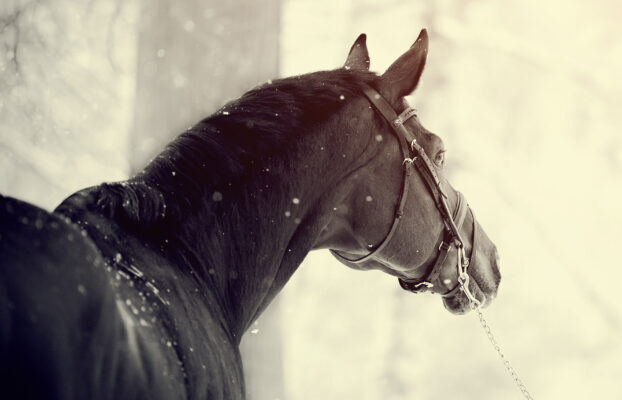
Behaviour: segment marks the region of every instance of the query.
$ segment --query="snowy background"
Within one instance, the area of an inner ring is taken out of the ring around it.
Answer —
[[[486,231],[499,247],[503,278],[498,299],[484,312],[499,342],[535,399],[622,399],[622,311],[617,307],[622,275],[621,247],[622,205],[622,33],[618,3],[613,1],[486,0],[396,1],[312,0],[228,1],[226,6],[213,1],[150,1],[5,0],[0,3],[0,193],[20,197],[50,210],[75,189],[126,177],[141,166],[153,150],[225,101],[267,78],[339,67],[358,33],[367,32],[372,70],[381,72],[413,42],[422,26],[430,33],[430,50],[424,78],[411,100],[425,126],[446,140],[449,181],[465,194]],[[266,316],[260,319],[246,340],[250,399],[508,399],[521,397],[473,315],[457,317],[445,311],[437,297],[402,292],[394,278],[375,272],[354,272],[336,262],[325,252],[310,254]],[[194,86],[214,87],[225,78],[228,89],[205,101],[191,92]],[[163,133],[144,127],[144,109],[161,109]],[[180,111],[164,102],[173,92],[192,100],[193,106]],[[232,62],[240,67],[215,73],[225,62]],[[218,48],[231,57],[226,60],[207,51]],[[274,49],[257,44],[263,37]],[[193,56],[182,65],[182,52]],[[155,20],[159,36],[152,34]]]

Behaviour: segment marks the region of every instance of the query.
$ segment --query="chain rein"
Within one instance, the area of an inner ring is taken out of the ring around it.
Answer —
[[[466,271],[468,265],[468,261],[464,254],[464,248],[460,247],[458,250],[458,266],[459,272],[458,281],[460,286],[460,290],[466,295],[470,302],[470,309],[476,313],[480,323],[487,337],[504,365],[504,366],[518,388],[526,399],[533,400],[532,396],[518,374],[502,351],[492,331],[490,326],[487,322],[480,307],[481,303],[474,296],[470,291],[468,286],[470,278]]]

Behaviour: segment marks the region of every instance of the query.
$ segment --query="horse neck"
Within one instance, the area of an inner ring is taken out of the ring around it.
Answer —
[[[170,177],[178,178],[185,175],[183,167],[168,162],[165,168],[148,168],[136,177],[126,182],[102,185],[81,191],[64,201],[57,210],[84,227],[107,260],[114,264],[117,253],[134,255],[150,279],[175,280],[189,287],[184,296],[195,296],[194,304],[208,298],[205,306],[227,329],[236,342],[287,282],[335,214],[334,210],[347,196],[352,187],[351,173],[366,162],[369,138],[360,137],[354,140],[338,122],[326,122],[303,134],[275,155],[247,165],[247,173],[217,179],[220,183],[192,181],[192,191],[186,191]],[[364,132],[363,127],[356,126],[350,132]],[[183,196],[183,192],[192,192],[193,196]],[[201,163],[208,170],[213,165]]]
[[[245,331],[279,292],[314,245],[322,230],[329,222],[335,207],[346,194],[347,185],[339,184],[349,172],[357,168],[357,153],[338,140],[328,141],[329,131],[313,135],[307,135],[281,156],[256,164],[251,173],[243,179],[232,184],[237,190],[206,189],[197,211],[184,215],[166,234],[169,247],[176,246],[171,251],[183,254],[189,265],[183,266],[197,273],[207,290],[213,291],[220,302],[223,313],[233,337],[239,340]],[[168,208],[175,208],[175,204],[169,204]],[[175,196],[166,201],[175,201]]]

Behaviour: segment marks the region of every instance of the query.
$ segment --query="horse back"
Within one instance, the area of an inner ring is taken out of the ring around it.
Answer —
[[[111,274],[97,248],[80,229],[62,217],[15,199],[0,196],[0,386],[4,394],[10,394],[9,398],[58,398],[66,399],[91,398],[173,398],[184,394],[183,381],[175,370],[169,371],[158,369],[157,365],[171,365],[165,350],[149,343],[158,343],[151,338],[138,337],[111,284]]]

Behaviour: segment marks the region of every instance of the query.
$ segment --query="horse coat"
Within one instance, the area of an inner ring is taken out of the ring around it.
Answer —
[[[86,212],[81,215],[83,223],[96,225],[102,236],[91,239],[87,232],[60,213],[50,213],[21,201],[7,197],[0,197],[0,262],[2,266],[0,280],[0,386],[6,398],[121,399],[226,398],[243,398],[243,386],[222,384],[226,382],[242,382],[238,347],[221,326],[214,311],[183,296],[184,287],[191,284],[183,277],[166,275],[165,269],[152,269],[153,274],[161,273],[172,284],[168,287],[159,289],[139,272],[133,274],[122,267],[125,262],[137,262],[142,255],[123,256],[116,249],[121,247],[118,242],[133,239],[117,237],[118,229],[111,221]],[[153,266],[164,263],[149,252],[143,254]],[[165,296],[167,290],[180,291],[180,296]],[[200,330],[193,324],[198,318],[202,322]],[[211,356],[199,359],[192,354],[207,354]]]

